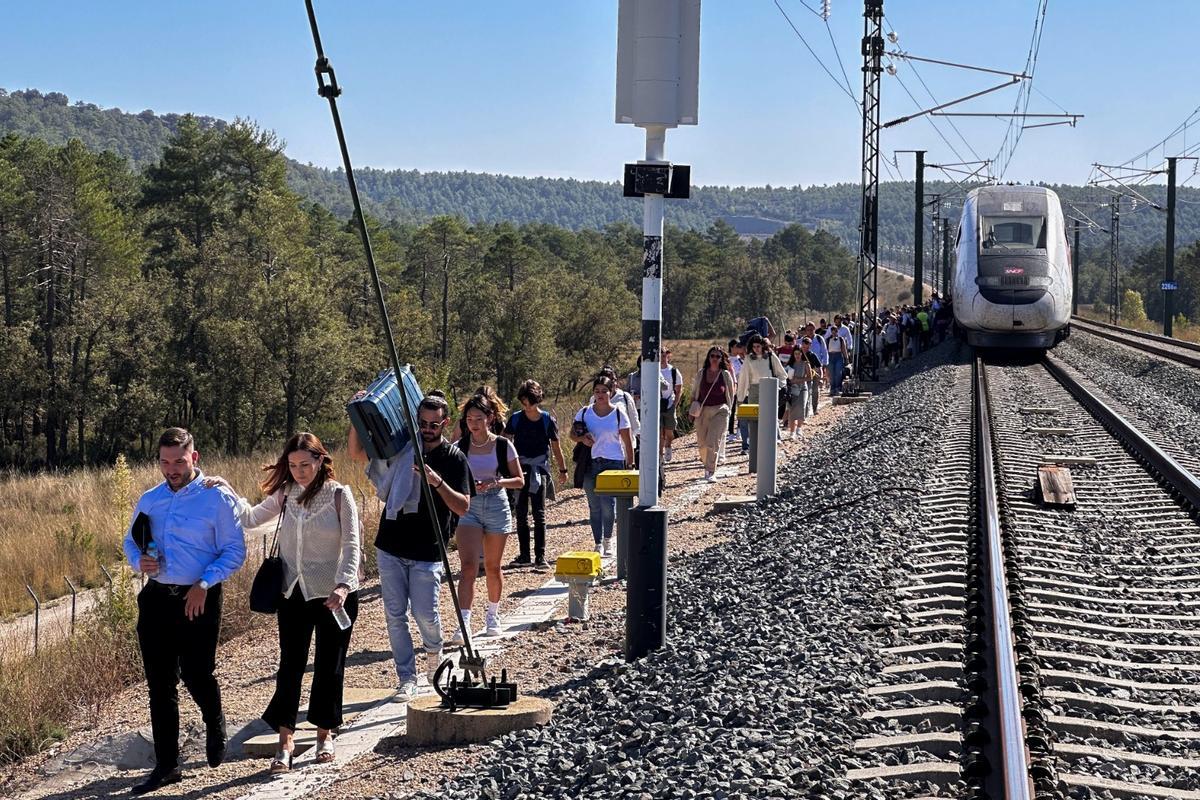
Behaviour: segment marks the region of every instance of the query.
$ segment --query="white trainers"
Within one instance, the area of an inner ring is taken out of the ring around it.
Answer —
[[[418,692],[418,687],[416,678],[410,678],[401,682],[398,688],[398,699],[403,702],[411,699],[417,696]]]
[[[611,557],[613,549],[611,538],[603,538],[600,547],[600,553],[602,557]]]
[[[430,652],[426,654],[426,663],[427,677],[431,683],[438,668],[444,659],[442,651]]]
[[[446,640],[445,645],[450,646],[462,646],[465,642],[463,633],[461,628],[456,630],[454,634],[450,638]]]
[[[666,447],[664,451],[664,461],[668,463],[672,461],[672,447]]]
[[[485,617],[485,629],[484,634],[488,636],[499,636],[502,632],[501,624],[498,612],[494,614],[488,612]]]

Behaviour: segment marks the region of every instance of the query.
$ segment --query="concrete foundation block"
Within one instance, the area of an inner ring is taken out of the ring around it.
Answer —
[[[414,746],[428,746],[485,742],[509,732],[547,724],[551,720],[553,705],[549,700],[533,697],[521,697],[504,708],[490,709],[462,709],[452,712],[442,707],[440,698],[436,696],[422,696],[410,700],[407,715],[407,742]]]

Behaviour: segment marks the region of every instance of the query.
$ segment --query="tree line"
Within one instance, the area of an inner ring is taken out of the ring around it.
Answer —
[[[290,189],[280,141],[244,120],[217,128],[184,116],[156,161],[140,172],[112,152],[94,152],[75,139],[56,147],[36,138],[9,134],[0,140],[0,280],[3,296],[0,373],[0,467],[33,468],[109,462],[119,453],[144,458],[163,425],[191,427],[204,447],[235,455],[274,445],[288,433],[305,427],[337,441],[345,428],[344,401],[386,364],[379,319],[354,225]],[[642,233],[627,222],[579,231],[543,223],[473,223],[441,214],[422,223],[368,218],[401,357],[416,365],[421,384],[459,395],[489,381],[510,399],[522,379],[535,376],[554,394],[579,392],[581,380],[604,362],[632,361],[639,332]],[[718,221],[701,231],[670,228],[666,237],[665,336],[728,336],[748,317],[765,312],[779,319],[802,308],[849,308],[854,288],[854,259],[834,236],[792,225],[767,241],[741,241],[731,227]]]
[[[613,164],[613,181],[531,178],[463,172],[361,169],[357,172],[366,212],[381,219],[420,225],[439,215],[459,216],[470,223],[545,223],[574,230],[597,229],[615,223],[640,224],[640,204],[623,197],[618,181],[621,165]],[[176,133],[183,117],[145,110],[135,114],[74,102],[61,93],[32,90],[6,92],[0,88],[0,131],[35,136],[58,146],[78,137],[90,150],[112,150],[139,168],[156,163],[168,138]],[[849,248],[857,250],[860,188],[856,182],[830,185],[745,187],[697,186],[689,201],[668,204],[668,219],[679,227],[702,231],[724,217],[742,216],[802,224],[811,229],[828,231]],[[885,259],[912,263],[914,183],[910,181],[885,181],[880,188],[880,253]],[[350,200],[341,171],[286,161],[287,182],[293,191],[344,219],[351,214]],[[1162,242],[1165,236],[1163,215],[1144,203],[1133,213],[1122,214],[1122,244],[1135,253]],[[1105,227],[1109,193],[1097,187],[1050,185],[1063,198],[1068,216],[1087,215]],[[1184,185],[1179,192],[1177,240],[1183,246],[1200,239],[1200,190]],[[930,169],[925,186],[926,199],[937,193],[949,199],[945,214],[955,225],[968,186],[932,179],[940,173]],[[1082,241],[1085,256],[1101,257],[1108,245],[1091,235]],[[1166,202],[1163,186],[1138,187],[1144,197],[1160,205]],[[210,118],[196,118],[202,128],[221,128],[228,123]],[[692,171],[698,182],[704,182],[704,165],[696,164]]]

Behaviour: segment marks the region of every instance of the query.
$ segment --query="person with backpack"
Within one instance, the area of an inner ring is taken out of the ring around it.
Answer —
[[[317,727],[316,763],[327,763],[335,759],[334,740],[330,732],[343,724],[343,688],[346,657],[358,608],[359,569],[361,549],[358,515],[353,493],[335,480],[332,459],[317,435],[301,431],[288,440],[279,459],[264,468],[267,476],[260,486],[264,499],[256,505],[239,496],[237,514],[246,531],[275,520],[278,551],[284,566],[283,593],[276,612],[280,651],[274,694],[261,718],[279,734],[279,747],[269,769],[273,775],[291,770],[302,684],[312,639],[316,635],[312,687],[305,719]],[[223,477],[209,476],[205,485],[233,489]]]
[[[705,480],[712,482],[716,480],[715,472],[735,388],[730,363],[724,351],[719,346],[712,346],[707,353],[705,365],[700,368],[694,378],[692,386],[692,402],[688,413],[694,420],[700,459],[705,467]]]
[[[633,448],[628,417],[622,407],[611,402],[616,386],[612,378],[602,375],[595,378],[592,385],[593,399],[591,405],[586,405],[575,415],[569,438],[578,445],[575,451],[577,486],[584,489],[589,505],[589,520],[595,544],[602,556],[611,555],[613,550],[611,541],[616,512],[616,497],[596,494],[596,476],[607,470],[628,469],[633,467]]]
[[[672,350],[664,346],[660,358],[660,371],[662,376],[660,402],[660,418],[661,434],[660,447],[663,461],[669,463],[672,459],[672,444],[677,428],[677,405],[682,393],[683,380],[677,368],[670,363]]]
[[[630,421],[631,435],[635,443],[635,461],[637,445],[640,435],[640,417],[638,409],[638,397],[629,391],[622,389],[614,368],[606,364],[598,371],[597,375],[609,377],[613,380],[615,389],[610,400],[612,404],[621,406],[625,411]],[[634,371],[628,378],[632,385],[640,384],[640,373]],[[589,404],[594,401],[594,398],[589,400]]]
[[[508,439],[499,435],[507,409],[491,387],[483,386],[460,407],[460,421],[467,431],[457,445],[466,455],[474,483],[475,494],[471,499],[468,511],[459,519],[456,536],[461,568],[459,586],[459,606],[464,625],[469,626],[481,550],[483,554],[488,599],[485,617],[485,636],[497,636],[503,631],[498,611],[503,589],[501,562],[508,535],[513,529],[513,520],[506,489],[521,490],[526,483],[516,449]],[[464,642],[461,628],[449,641],[452,645]]]
[[[538,570],[546,569],[545,550],[546,531],[544,510],[547,494],[553,492],[554,485],[549,466],[549,458],[552,453],[558,466],[558,478],[565,482],[567,473],[556,421],[551,413],[540,408],[545,394],[537,380],[525,380],[518,392],[517,396],[522,408],[511,415],[504,432],[513,442],[526,480],[517,498],[515,511],[519,553],[512,565],[527,565],[531,563],[529,513],[533,515],[533,564]]]
[[[826,346],[829,357],[830,387],[830,396],[836,396],[841,392],[844,375],[849,352],[848,333],[847,329],[842,325],[840,316],[835,316],[834,323],[827,332]]]

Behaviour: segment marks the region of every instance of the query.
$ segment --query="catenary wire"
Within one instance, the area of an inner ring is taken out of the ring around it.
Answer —
[[[774,4],[787,22],[795,34],[813,57],[821,68],[838,87],[857,106],[859,101],[852,91],[842,84],[829,69],[809,44],[780,3],[779,0],[773,0]]]

